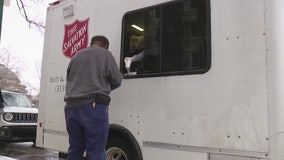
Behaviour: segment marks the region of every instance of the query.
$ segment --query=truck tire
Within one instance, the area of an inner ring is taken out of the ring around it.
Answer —
[[[127,141],[118,137],[112,137],[108,140],[106,148],[106,160],[141,160],[136,158],[138,156],[134,154],[137,153],[130,145]]]

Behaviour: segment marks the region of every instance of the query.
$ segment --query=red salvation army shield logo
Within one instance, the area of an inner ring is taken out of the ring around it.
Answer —
[[[89,18],[86,18],[88,19],[82,21],[78,20],[76,20],[71,24],[65,25],[65,30],[63,43],[62,50],[63,54],[68,57],[71,58],[80,50],[86,48],[88,44],[88,30]]]

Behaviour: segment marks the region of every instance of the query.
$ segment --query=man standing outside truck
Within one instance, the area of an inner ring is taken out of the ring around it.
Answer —
[[[104,36],[93,36],[91,42],[91,46],[78,52],[71,60],[68,66],[67,70],[66,91],[64,99],[66,103],[65,108],[65,115],[67,131],[69,136],[69,145],[67,157],[68,160],[78,160],[82,159],[83,154],[86,150],[88,160],[106,160],[105,149],[109,130],[108,111],[108,106],[110,102],[110,98],[109,95],[111,91],[117,88],[121,85],[122,77],[117,64],[111,52],[108,51],[109,43],[108,39]]]

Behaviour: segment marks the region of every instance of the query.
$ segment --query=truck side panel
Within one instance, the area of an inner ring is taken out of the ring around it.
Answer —
[[[222,0],[215,1],[211,0],[211,6],[212,66],[208,73],[200,75],[178,76],[155,78],[133,79],[125,79],[121,88],[112,94],[113,99],[110,114],[111,121],[130,129],[141,144],[151,143],[153,145],[144,145],[143,150],[146,153],[153,147],[160,148],[173,144],[172,149],[180,145],[184,145],[188,147],[210,147],[208,148],[202,148],[203,152],[209,152],[209,150],[218,148],[262,152],[261,156],[265,157],[269,149],[268,142],[267,84],[266,67],[265,28],[264,13],[265,7],[263,1],[260,3],[256,0],[251,1],[239,0]],[[144,155],[144,159],[150,159],[153,153]],[[166,150],[159,159],[169,156]],[[154,142],[163,142],[162,144]]]

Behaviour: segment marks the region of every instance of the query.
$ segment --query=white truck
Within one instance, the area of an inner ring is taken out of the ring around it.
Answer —
[[[60,0],[51,4],[47,10],[47,16],[42,69],[39,113],[36,146],[53,149],[63,152],[67,152],[68,144],[68,135],[65,128],[64,109],[64,98],[66,70],[68,63],[78,50],[87,47],[92,35],[104,35],[110,39],[110,50],[114,55],[124,77],[121,87],[111,94],[112,101],[109,107],[110,129],[107,147],[107,160],[180,160],[184,159],[205,160],[284,160],[284,37],[284,0],[123,0]],[[124,61],[126,57],[131,57],[138,54],[140,59],[131,63],[130,68],[126,69]]]

